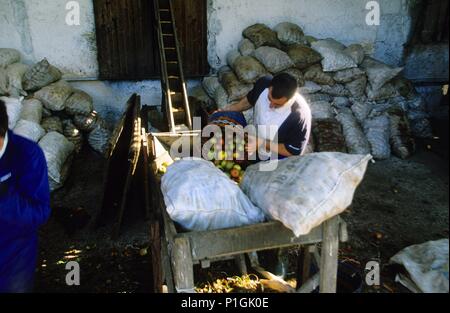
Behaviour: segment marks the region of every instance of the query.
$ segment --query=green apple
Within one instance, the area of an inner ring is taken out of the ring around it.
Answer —
[[[233,166],[233,169],[235,169],[239,171],[243,170],[242,169],[240,165],[237,164]]]
[[[233,162],[229,161],[225,164],[227,165],[224,167],[227,171],[229,171],[233,168],[234,164]]]

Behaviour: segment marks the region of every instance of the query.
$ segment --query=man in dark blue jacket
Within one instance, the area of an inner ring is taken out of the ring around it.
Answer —
[[[0,293],[13,293],[32,292],[33,282],[37,259],[38,228],[49,219],[50,211],[50,196],[46,162],[43,152],[37,144],[19,136],[8,130],[8,118],[5,105],[0,99]]]

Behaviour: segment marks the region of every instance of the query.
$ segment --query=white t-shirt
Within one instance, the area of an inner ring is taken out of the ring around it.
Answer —
[[[271,109],[268,96],[272,77],[268,76],[258,80],[255,85],[254,89],[248,94],[247,98],[249,102],[254,108],[254,124],[257,128],[259,137],[285,145],[286,149],[293,155],[301,155],[305,150],[310,136],[312,119],[310,108],[306,101],[298,92],[281,108]],[[260,158],[265,159],[269,158],[273,159],[283,157],[274,155],[266,151],[260,151]]]

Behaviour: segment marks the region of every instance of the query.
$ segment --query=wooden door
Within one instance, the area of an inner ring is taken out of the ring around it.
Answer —
[[[155,28],[155,24],[152,0],[94,0],[94,10],[95,16],[99,71],[99,79],[112,80],[133,80],[156,79],[160,78],[160,69],[157,38]],[[173,4],[184,68],[185,77],[193,77],[206,75],[209,70],[207,59],[207,7],[206,0],[172,0]]]

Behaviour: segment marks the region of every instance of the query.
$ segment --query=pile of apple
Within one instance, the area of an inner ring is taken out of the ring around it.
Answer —
[[[242,181],[246,166],[248,165],[247,158],[247,154],[245,150],[245,147],[247,139],[246,134],[238,132],[233,134],[226,134],[225,136],[217,137],[211,137],[208,141],[212,148],[207,152],[208,160],[212,161],[218,169],[222,170],[229,178],[238,183]],[[223,135],[226,132],[222,132]]]

